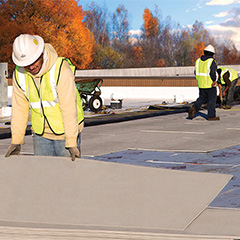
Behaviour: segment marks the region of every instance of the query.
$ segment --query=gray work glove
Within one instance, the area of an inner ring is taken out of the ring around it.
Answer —
[[[77,156],[79,159],[81,156],[81,155],[78,148],[76,147],[69,147],[69,149],[68,149],[70,153],[71,159],[73,162]]]
[[[9,157],[11,155],[19,155],[21,149],[21,145],[19,144],[11,144],[8,148],[8,150],[5,156],[5,157]]]

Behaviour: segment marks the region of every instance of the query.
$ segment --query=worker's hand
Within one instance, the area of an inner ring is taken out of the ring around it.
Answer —
[[[19,155],[21,149],[21,145],[19,144],[11,144],[8,148],[8,150],[5,156],[5,157],[9,157],[11,155]]]
[[[71,160],[74,161],[76,157],[80,158],[80,156],[81,158],[80,153],[77,147],[69,147],[70,157],[71,155]]]
[[[216,87],[217,85],[217,81],[213,81],[215,82],[212,82],[212,87]]]
[[[224,92],[223,90],[222,96],[224,97],[226,94],[225,90]]]

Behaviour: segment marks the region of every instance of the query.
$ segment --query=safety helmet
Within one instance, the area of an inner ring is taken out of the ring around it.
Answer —
[[[14,63],[18,66],[22,67],[30,65],[36,61],[41,55],[44,49],[44,41],[41,37],[37,35],[21,34],[14,40],[13,47],[12,59]]]
[[[204,50],[205,51],[212,52],[210,53],[215,53],[215,50],[213,46],[212,45],[208,45]]]

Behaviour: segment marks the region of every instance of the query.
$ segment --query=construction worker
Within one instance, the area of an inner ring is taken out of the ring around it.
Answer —
[[[197,59],[195,63],[195,70],[194,72],[198,83],[199,91],[199,96],[194,105],[191,106],[189,110],[188,117],[191,119],[193,119],[196,112],[198,112],[202,104],[208,103],[207,104],[208,115],[207,120],[212,121],[216,120],[220,120],[220,119],[216,114],[216,109],[215,111],[216,106],[217,92],[216,88],[217,84],[217,64],[214,58],[215,50],[213,46],[212,45],[208,45],[204,50],[204,55]]]
[[[75,68],[71,63],[69,59],[58,57],[57,53],[51,44],[45,43],[42,37],[36,35],[22,34],[14,40],[12,58],[16,66],[13,76],[12,111],[11,128],[12,138],[6,156],[19,154],[21,149],[21,145],[24,144],[24,138],[29,116],[29,107],[31,110],[31,119],[33,135],[34,154],[46,156],[70,156],[73,162],[76,157],[80,157],[80,144],[84,118],[81,100],[75,85],[74,74]]]
[[[238,81],[238,72],[235,70],[231,68],[227,67],[220,67],[217,69],[218,77],[218,83],[220,95],[221,102],[221,106],[220,107],[224,109],[231,109],[231,104],[233,100],[235,88]]]

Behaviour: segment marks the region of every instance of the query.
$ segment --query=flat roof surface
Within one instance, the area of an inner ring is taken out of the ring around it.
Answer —
[[[130,239],[137,239],[136,232],[142,232],[143,239],[240,239],[240,182],[239,178],[240,132],[240,105],[235,105],[229,110],[217,109],[217,115],[221,117],[220,121],[206,121],[206,110],[201,110],[192,121],[187,118],[187,111],[173,114],[148,117],[132,120],[88,126],[83,130],[81,150],[83,162],[92,161],[101,162],[108,167],[115,163],[122,164],[124,168],[139,167],[150,171],[154,169],[166,172],[171,171],[187,176],[192,175],[192,180],[199,174],[209,174],[215,176],[230,176],[231,180],[218,189],[215,197],[211,199],[204,210],[195,215],[194,219],[183,229],[175,231],[171,228],[156,232],[143,229],[127,230],[126,236]],[[23,234],[23,228],[28,228],[33,236],[41,235],[34,226],[29,223],[18,222],[17,224],[6,222],[0,217],[0,235],[9,236],[11,231],[21,234],[27,239],[31,239],[27,233]],[[10,143],[10,138],[0,140],[0,152],[3,162],[9,170],[12,163],[15,169],[30,166],[31,159],[18,161],[16,156],[10,164],[11,158],[5,159],[3,155]],[[26,138],[26,144],[22,146],[22,154],[27,158],[29,154],[33,160],[32,165],[38,161],[33,155],[32,138],[29,134]],[[92,239],[97,236],[91,232],[100,228],[87,228],[75,226],[79,239]],[[110,239],[121,239],[124,230],[119,228],[120,233],[117,238],[115,233],[111,232],[110,229],[102,229]],[[71,167],[81,166],[81,159],[77,159],[75,163],[68,160]],[[57,234],[63,226],[53,226],[49,229]],[[39,226],[44,236],[52,235],[43,226]],[[138,102],[131,103],[132,111],[136,111],[135,107],[141,108]],[[175,190],[177,197],[189,199],[187,193],[182,196]],[[201,197],[196,197],[191,201],[202,201]],[[202,187],[210,187],[207,182],[203,182]],[[47,163],[50,167],[55,165],[55,159],[51,164]],[[84,229],[86,230],[84,238],[82,234]],[[193,207],[189,202],[189,210]],[[14,181],[15,174],[10,178]],[[73,188],[78,183],[74,182]],[[145,105],[151,105],[150,101]],[[89,170],[90,175],[94,172]],[[61,167],[63,172],[65,167]],[[21,227],[16,230],[16,226]]]

